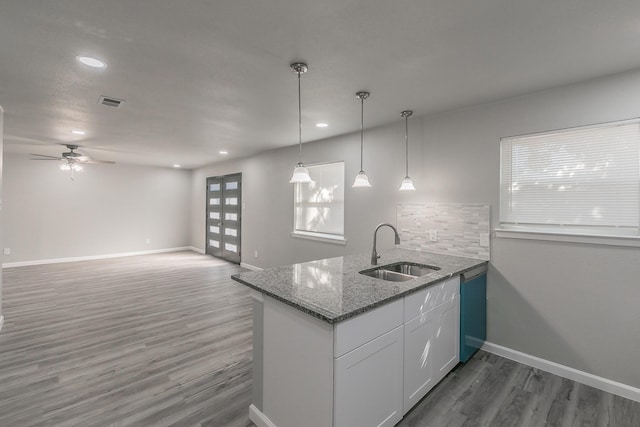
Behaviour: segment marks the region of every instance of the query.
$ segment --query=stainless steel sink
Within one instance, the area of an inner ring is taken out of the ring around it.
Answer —
[[[381,269],[374,269],[362,271],[359,273],[364,275],[387,281],[400,282],[414,279],[417,277],[409,275]]]
[[[416,277],[419,277],[433,272],[434,271],[440,270],[440,267],[433,266],[408,262],[401,262],[382,266],[380,268],[384,270],[405,274]]]
[[[439,267],[409,262],[398,262],[391,264],[385,265],[371,269],[360,271],[359,273],[364,275],[388,281],[398,282],[411,280],[441,269]]]

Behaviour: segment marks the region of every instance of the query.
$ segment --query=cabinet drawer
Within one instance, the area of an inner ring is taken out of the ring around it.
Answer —
[[[370,341],[403,324],[403,300],[402,298],[369,311],[337,324],[334,330],[334,357],[338,357]]]
[[[460,281],[459,275],[452,278],[421,290],[409,295],[404,298],[404,321],[408,322],[416,317],[429,311],[445,302],[450,301],[459,295]]]

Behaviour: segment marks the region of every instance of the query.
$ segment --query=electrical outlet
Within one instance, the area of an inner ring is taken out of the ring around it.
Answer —
[[[438,240],[438,234],[437,230],[430,230],[429,233],[429,240],[432,242],[437,242]]]
[[[151,239],[150,238],[146,238],[145,242],[147,243],[145,244],[150,244],[151,243]]]
[[[483,247],[488,247],[489,245],[489,237],[490,239],[489,233],[481,233],[480,236],[480,246]]]
[[[11,249],[9,248],[4,248],[4,255],[10,255],[11,253]]]
[[[254,258],[258,258],[258,251],[257,248],[254,252]]]

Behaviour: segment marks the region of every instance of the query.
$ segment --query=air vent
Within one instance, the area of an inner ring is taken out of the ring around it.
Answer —
[[[99,104],[111,107],[118,108],[124,101],[125,100],[115,98],[113,97],[109,97],[102,95],[101,95],[98,100],[98,104]]]

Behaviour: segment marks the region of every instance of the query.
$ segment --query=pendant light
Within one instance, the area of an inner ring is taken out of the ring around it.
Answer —
[[[364,100],[370,96],[370,92],[361,91],[356,93],[356,97],[361,100],[361,138],[360,155],[361,165],[359,173],[356,176],[352,187],[372,187],[367,176],[363,169],[363,145],[364,123]]]
[[[301,75],[306,72],[307,72],[308,68],[307,64],[303,63],[294,63],[289,66],[297,74],[298,80],[298,107],[299,123],[298,121],[299,129],[299,161],[297,165],[294,169],[290,183],[308,183],[312,182],[308,169],[304,165],[302,161],[302,139],[301,134],[302,130],[301,119]]]
[[[413,182],[409,176],[408,171],[408,146],[409,148],[408,141],[408,118],[414,113],[410,110],[406,110],[401,112],[401,116],[405,118],[405,134],[406,170],[405,177],[402,181],[401,185],[399,189],[401,191],[414,191],[416,190],[414,186]]]

